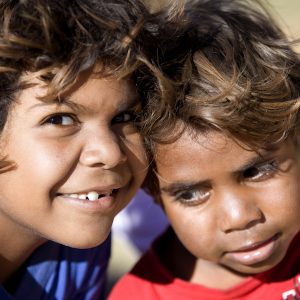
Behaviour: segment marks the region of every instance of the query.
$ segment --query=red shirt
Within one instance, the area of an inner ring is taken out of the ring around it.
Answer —
[[[292,243],[284,259],[274,268],[264,273],[249,277],[239,284],[227,290],[212,289],[201,285],[192,283],[175,278],[171,274],[160,261],[155,250],[155,246],[142,257],[130,273],[126,274],[114,287],[108,299],[113,300],[186,300],[192,299],[215,300],[235,300],[239,299],[250,300],[285,300],[300,299],[300,234],[298,234]],[[297,284],[299,286],[297,291]]]

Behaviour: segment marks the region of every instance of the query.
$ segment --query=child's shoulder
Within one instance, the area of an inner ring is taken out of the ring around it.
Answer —
[[[102,245],[89,249],[76,249],[64,246],[54,242],[47,242],[34,251],[22,269],[17,288],[14,294],[15,299],[21,299],[23,295],[28,295],[28,299],[41,299],[43,294],[51,295],[56,299],[60,299],[64,298],[73,299],[76,293],[77,297],[81,293],[87,293],[82,299],[89,299],[92,295],[99,295],[99,299],[104,290],[105,276],[108,264],[110,253],[110,236]],[[89,289],[93,286],[93,290]]]
[[[257,299],[258,295],[262,295],[263,299],[269,299],[269,295],[276,297],[279,295],[284,295],[289,292],[295,292],[295,288],[294,283],[300,281],[299,257],[300,249],[300,232],[295,238],[290,247],[288,252],[283,260],[278,266],[264,274],[249,278],[240,284],[231,289],[226,291],[207,288],[201,285],[191,283],[180,279],[172,275],[171,271],[161,261],[165,258],[165,251],[168,247],[164,248],[167,243],[173,243],[174,234],[170,229],[156,240],[150,250],[144,254],[132,270],[121,279],[113,288],[108,298],[110,300],[140,300],[185,299],[237,299],[247,295],[248,299]],[[177,265],[184,259],[180,256],[174,264]],[[161,257],[163,253],[164,257]]]
[[[155,240],[151,248],[143,255],[130,272],[124,275],[113,288],[109,296],[109,300],[119,299],[126,300],[137,300],[141,299],[141,295],[143,295],[143,299],[147,300],[160,299],[155,291],[157,287],[171,284],[174,278],[162,261],[162,256],[164,256],[164,246],[171,237],[172,230],[169,227],[159,238]]]

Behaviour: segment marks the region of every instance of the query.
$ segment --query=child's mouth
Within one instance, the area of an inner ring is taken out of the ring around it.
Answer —
[[[240,250],[228,252],[227,255],[228,256],[233,260],[241,264],[246,265],[251,265],[262,262],[263,261],[267,259],[273,254],[276,244],[277,239],[279,238],[279,234],[276,234],[271,238],[267,240],[252,246],[246,247]]]
[[[62,204],[63,203],[82,209],[95,212],[98,212],[113,208],[116,204],[116,199],[119,189],[118,189],[97,190],[99,191],[94,190],[78,192],[74,193],[58,193],[57,195],[59,199],[63,200]]]
[[[112,190],[105,192],[101,192],[91,191],[87,193],[81,193],[61,194],[62,197],[71,198],[80,200],[84,200],[95,201],[101,198],[105,197],[109,197],[113,195],[114,190]]]

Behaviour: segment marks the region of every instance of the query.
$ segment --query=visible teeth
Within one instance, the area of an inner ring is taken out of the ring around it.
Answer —
[[[100,194],[94,191],[92,191],[87,194],[65,194],[66,197],[74,198],[78,199],[83,200],[95,201],[102,197],[110,196],[112,193],[112,191],[106,193],[102,193]]]
[[[93,192],[89,192],[87,195],[88,200],[93,201],[97,200],[99,196],[100,195],[96,192],[92,191]]]
[[[67,197],[74,198],[78,198],[78,194],[71,194],[66,196],[69,196]]]

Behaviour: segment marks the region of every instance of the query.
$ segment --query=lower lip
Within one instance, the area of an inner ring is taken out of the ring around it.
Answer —
[[[279,236],[275,235],[274,237],[264,243],[260,246],[253,249],[243,251],[231,252],[227,252],[226,256],[239,263],[245,265],[251,265],[259,263],[264,261],[270,257],[273,253],[275,249],[276,245],[276,242]]]
[[[62,196],[59,196],[59,198],[69,205],[71,205],[70,204],[79,208],[82,209],[92,212],[102,212],[106,210],[110,210],[115,206],[116,200],[116,195],[114,192],[113,195],[109,196],[102,197],[99,199],[93,201],[87,200],[83,200],[81,199]]]

